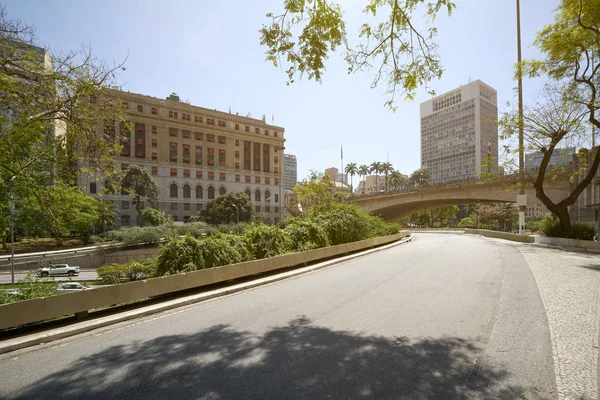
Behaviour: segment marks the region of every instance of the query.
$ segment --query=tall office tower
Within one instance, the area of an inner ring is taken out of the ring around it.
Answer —
[[[498,173],[498,128],[497,91],[479,80],[477,80],[420,104],[421,128],[421,167],[430,171],[430,184],[435,184],[481,177],[484,173]]]
[[[291,190],[297,183],[297,159],[295,155],[288,154],[284,154],[284,173],[283,180],[284,190]]]

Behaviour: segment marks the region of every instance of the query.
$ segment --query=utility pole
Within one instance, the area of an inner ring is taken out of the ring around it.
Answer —
[[[517,31],[518,63],[517,67],[518,81],[518,109],[519,139],[519,183],[520,187],[519,194],[517,197],[517,204],[519,207],[519,234],[524,234],[525,222],[525,209],[527,202],[525,192],[524,157],[524,144],[523,121],[523,99],[521,55],[521,42],[520,19],[520,0],[516,0],[517,20]]]

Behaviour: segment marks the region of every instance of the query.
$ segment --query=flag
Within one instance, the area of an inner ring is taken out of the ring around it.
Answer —
[[[343,159],[343,144],[341,147],[341,159]]]

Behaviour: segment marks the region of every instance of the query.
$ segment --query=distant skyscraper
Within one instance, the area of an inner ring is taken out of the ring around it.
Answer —
[[[288,154],[284,154],[284,173],[283,182],[285,190],[291,190],[296,185],[297,181],[297,160],[295,155]]]
[[[479,80],[477,80],[420,104],[421,128],[421,167],[429,170],[431,184],[481,177],[482,172],[498,173],[498,158],[497,91]]]
[[[550,158],[549,166],[554,167],[563,167],[567,166],[571,163],[573,154],[575,154],[575,147],[570,147],[568,148],[555,148]],[[544,154],[540,152],[533,153],[525,153],[525,169],[530,170],[539,169],[541,162],[543,158]]]

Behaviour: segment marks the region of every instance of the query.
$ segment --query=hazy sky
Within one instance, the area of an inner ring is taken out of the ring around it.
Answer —
[[[96,56],[108,62],[126,60],[126,70],[118,77],[125,90],[163,98],[174,91],[195,105],[246,115],[249,111],[256,118],[266,115],[269,123],[273,114],[275,123],[286,128],[286,152],[298,156],[298,179],[305,177],[311,169],[323,170],[328,167],[340,165],[340,146],[344,145],[344,162],[363,164],[389,159],[395,168],[408,175],[420,166],[419,103],[430,98],[423,90],[414,101],[401,101],[396,113],[384,108],[385,88],[370,89],[372,71],[348,75],[344,59],[338,55],[329,60],[322,84],[302,80],[286,87],[286,74],[264,60],[264,48],[260,47],[258,30],[267,22],[266,13],[281,11],[282,0],[251,1],[247,0],[169,0],[113,0],[93,1],[71,0],[4,0],[9,18],[19,19],[36,26],[39,43],[57,52],[79,49],[83,45],[91,45]],[[479,78],[497,90],[500,111],[508,100],[514,100],[513,66],[516,60],[516,8],[514,0],[454,0],[458,7],[451,17],[442,14],[437,20],[439,51],[445,70],[442,80],[433,82],[433,88],[439,94]],[[551,20],[559,0],[521,0],[523,57],[531,57],[538,54],[532,44],[536,32]],[[347,29],[350,42],[355,42],[356,33],[365,16],[361,13],[363,1],[343,1],[348,24]],[[524,81],[525,99],[534,97],[541,82]]]

